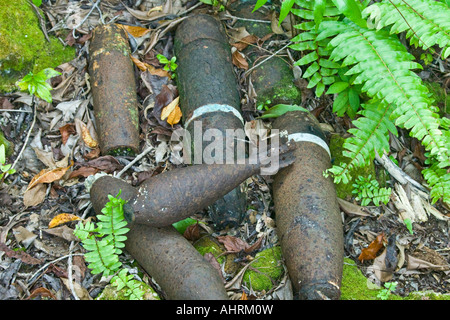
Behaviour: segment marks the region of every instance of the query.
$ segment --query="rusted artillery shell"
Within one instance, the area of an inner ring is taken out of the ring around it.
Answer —
[[[193,15],[185,20],[177,29],[174,44],[174,50],[177,57],[178,66],[177,71],[179,93],[184,125],[193,138],[195,134],[194,129],[195,123],[200,121],[202,125],[201,136],[207,129],[216,129],[221,131],[224,138],[228,129],[243,129],[243,121],[240,111],[240,100],[237,81],[233,69],[230,47],[227,40],[223,26],[213,17],[209,15]],[[211,205],[211,217],[216,228],[221,229],[229,225],[239,225],[246,212],[246,197],[241,193],[240,188],[236,188],[222,199]],[[209,142],[196,143],[192,138],[192,161],[197,164],[194,154],[202,154]],[[223,153],[225,160],[227,150],[237,154],[235,141],[223,139]]]
[[[339,299],[343,262],[343,236],[342,223],[334,185],[332,179],[323,177],[323,171],[330,167],[330,157],[326,149],[316,143],[305,141],[298,141],[295,149],[296,162],[291,166],[280,170],[274,178],[273,191],[277,230],[282,250],[291,280],[299,299]],[[273,127],[280,130],[287,130],[290,135],[296,133],[305,133],[324,138],[317,121],[313,116],[300,111],[286,113],[274,121]]]
[[[125,248],[137,261],[142,267],[161,287],[168,299],[179,300],[214,300],[224,300],[228,299],[222,280],[217,270],[212,267],[192,245],[171,226],[162,228],[151,227],[143,225],[134,225],[126,236]],[[91,198],[95,212],[99,214],[108,200],[108,194],[116,196],[121,191],[120,197],[124,199],[130,199],[137,194],[137,189],[122,180],[110,177],[106,177],[107,184],[101,182],[102,177],[95,181],[91,189]]]
[[[223,282],[218,271],[207,261],[203,257],[189,242],[172,227],[156,228],[143,225],[137,225],[127,235],[126,245],[125,248],[154,279],[159,284],[166,294],[168,299],[175,300],[227,300],[228,298]]]
[[[125,217],[132,225],[141,224],[160,227],[167,226],[190,216],[212,204],[235,188],[249,177],[257,173],[261,169],[258,165],[197,165],[172,170],[145,180],[134,192],[128,191],[120,197],[128,202],[125,206]],[[124,186],[125,182],[119,179],[108,176],[104,176],[95,181],[91,189],[91,199],[96,210],[102,208],[96,208],[94,203],[103,203],[95,198],[99,196],[103,197],[104,190],[112,191]]]
[[[133,155],[139,151],[139,119],[134,72],[134,67],[130,57],[129,45],[124,31],[114,24],[97,26],[94,30],[90,45],[89,70],[95,117],[100,147],[102,154],[125,155]]]

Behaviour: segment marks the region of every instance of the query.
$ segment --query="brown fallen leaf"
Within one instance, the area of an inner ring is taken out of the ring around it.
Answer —
[[[63,214],[59,214],[53,218],[50,222],[48,226],[49,228],[53,228],[65,223],[78,220],[81,220],[81,218],[75,215],[66,213],[61,213]]]
[[[88,167],[84,166],[71,172],[69,176],[69,179],[79,177],[87,177],[96,174],[99,170],[99,169],[92,167]]]
[[[52,300],[57,300],[56,296],[49,290],[43,287],[41,287],[36,289],[30,294],[31,295],[24,300],[28,300],[36,298],[38,296],[49,298],[54,299]]]
[[[59,130],[61,134],[62,143],[65,145],[70,135],[72,135],[76,134],[75,124],[69,123],[59,128]]]
[[[256,36],[251,34],[239,40],[239,42],[234,43],[233,46],[239,51],[241,51],[245,49],[248,45],[258,43],[256,42],[260,39]]]
[[[235,50],[232,55],[232,63],[239,68],[246,70],[248,70],[249,66],[247,61],[245,57],[242,53],[237,50]]]
[[[80,239],[73,234],[74,230],[65,225],[59,227],[55,227],[51,229],[44,229],[43,231],[54,236],[64,239],[68,241],[80,241]]]
[[[152,30],[150,29],[149,29],[137,26],[134,26],[119,24],[116,23],[116,25],[123,29],[133,36],[133,37],[137,37],[136,38],[144,36],[146,34]]]
[[[197,220],[197,223],[192,225],[190,225],[188,226],[183,234],[183,235],[187,240],[194,241],[198,240],[201,237],[199,224]]]
[[[169,72],[161,68],[156,68],[153,66],[147,63],[143,62],[136,58],[132,56],[131,57],[131,58],[134,63],[140,70],[145,72],[146,71],[150,72],[152,75],[156,75],[162,77],[166,77],[171,78],[171,76]]]
[[[50,183],[58,180],[62,178],[69,168],[73,165],[73,161],[72,160],[69,166],[61,168],[49,169],[44,169],[39,173],[35,176],[33,178],[29,184],[26,190],[27,191],[33,188],[39,184],[46,183]]]
[[[82,130],[81,136],[84,142],[89,148],[94,149],[98,146],[98,143],[92,136],[89,129],[88,128],[83,122],[81,126],[81,132]]]
[[[9,248],[5,243],[1,242],[0,243],[0,251],[3,251],[9,257],[20,259],[23,263],[31,265],[37,265],[42,264],[42,261],[29,255],[29,254],[23,251],[19,250],[20,251],[15,251]]]
[[[23,198],[24,205],[27,207],[32,207],[37,205],[43,202],[45,198],[46,194],[46,190],[47,188],[45,184],[42,183],[37,185],[33,188],[26,191],[25,192]]]
[[[179,96],[173,100],[166,106],[161,110],[161,120],[165,120],[167,117],[167,123],[171,125],[172,126],[175,124],[179,123],[180,120],[182,116],[182,114],[181,110],[179,106]]]
[[[365,260],[372,260],[376,258],[377,254],[384,244],[384,233],[380,233],[376,238],[376,239],[371,242],[367,248],[362,249],[360,256],[359,255],[358,260],[362,262]]]
[[[225,236],[220,236],[217,238],[219,242],[221,242],[229,252],[234,253],[244,251],[245,253],[249,253],[259,248],[263,238],[262,237],[257,240],[253,245],[249,245],[248,243],[241,239],[233,236],[227,235]]]

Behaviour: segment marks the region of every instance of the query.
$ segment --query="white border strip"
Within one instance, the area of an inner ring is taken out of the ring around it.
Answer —
[[[293,140],[296,142],[305,142],[303,141],[314,143],[320,146],[327,151],[331,160],[331,153],[327,143],[324,140],[317,136],[312,134],[306,133],[294,133],[288,135],[288,141]]]
[[[205,114],[215,112],[230,112],[236,117],[244,124],[244,120],[238,110],[237,110],[233,107],[228,105],[216,104],[208,104],[200,107],[194,110],[193,114],[185,123],[185,128],[187,128],[191,121]]]

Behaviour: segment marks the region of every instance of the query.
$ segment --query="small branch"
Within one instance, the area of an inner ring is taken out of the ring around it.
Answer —
[[[100,18],[101,22],[103,20],[101,12],[98,6],[101,1],[102,0],[97,0],[95,4],[93,5],[91,9],[88,13],[79,24],[74,27],[72,31],[72,34],[75,40],[76,39],[78,38],[75,34],[76,29],[80,27],[81,27],[91,14],[95,8],[98,8],[98,10],[100,14]]]
[[[274,53],[260,62],[249,69],[245,72],[245,75],[247,75],[254,69],[258,67],[265,62],[272,58],[285,49],[291,44],[291,42],[287,42],[289,43],[287,44],[280,49],[278,50]]]
[[[23,146],[19,154],[16,159],[12,165],[10,169],[14,169],[16,165],[20,159],[27,145],[32,131],[34,127],[36,121],[36,117],[37,113],[35,97],[33,95],[32,100],[32,106],[34,110],[32,111],[34,112],[33,119],[32,123],[27,135]],[[5,178],[10,174],[6,173],[4,177]]]
[[[125,172],[137,162],[150,152],[150,151],[155,148],[152,146],[148,146],[143,152],[137,156],[118,173],[115,177],[120,178],[123,173]]]

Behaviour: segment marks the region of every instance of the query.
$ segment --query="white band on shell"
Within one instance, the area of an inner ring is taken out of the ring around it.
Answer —
[[[329,155],[331,160],[331,153],[327,143],[324,140],[317,136],[312,134],[306,133],[294,133],[288,135],[288,141],[293,140],[296,142],[302,142],[304,141],[313,143],[318,145],[325,149]]]
[[[244,120],[238,110],[237,110],[233,107],[228,105],[218,104],[207,104],[195,109],[192,115],[185,123],[185,128],[187,128],[191,121],[205,114],[215,112],[227,112],[231,113],[236,117],[244,124]]]

